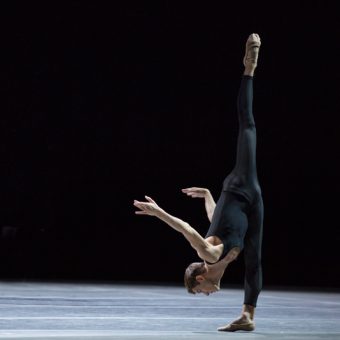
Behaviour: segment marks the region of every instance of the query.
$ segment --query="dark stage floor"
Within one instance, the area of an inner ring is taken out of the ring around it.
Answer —
[[[270,339],[340,339],[340,294],[336,293],[279,291],[265,289],[260,296],[256,319],[257,327],[255,331],[250,333],[243,332],[231,333],[217,332],[216,328],[227,323],[239,314],[243,295],[242,289],[222,289],[219,293],[208,296],[191,296],[181,287],[160,285],[59,283],[13,282],[0,282],[0,339],[124,339]]]

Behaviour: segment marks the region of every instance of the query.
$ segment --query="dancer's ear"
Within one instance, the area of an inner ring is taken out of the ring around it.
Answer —
[[[206,279],[201,275],[197,275],[196,277],[196,281],[200,282],[200,283],[204,281]]]

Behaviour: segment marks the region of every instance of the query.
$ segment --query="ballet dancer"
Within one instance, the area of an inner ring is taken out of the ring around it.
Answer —
[[[256,162],[256,132],[255,123],[252,111],[253,91],[253,78],[257,63],[261,41],[258,34],[252,34],[247,38],[244,60],[243,58],[244,69],[237,101],[239,128],[237,147],[236,164],[230,174],[225,178],[220,196],[216,204],[209,190],[205,188],[194,187],[182,189],[183,193],[194,198],[204,198],[206,211],[211,224],[209,230],[204,238],[186,222],[169,214],[161,208],[157,204],[152,198],[145,196],[146,202],[134,200],[134,206],[139,209],[135,214],[155,216],[182,234],[196,251],[198,255],[204,262],[196,262],[189,265],[185,272],[184,281],[188,292],[193,294],[202,293],[206,295],[219,291],[221,278],[229,264],[237,258],[242,250],[244,251],[245,274],[244,287],[244,300],[241,314],[237,319],[226,325],[217,329],[221,331],[253,331],[255,327],[254,315],[258,297],[262,287],[261,250],[263,227],[263,204],[260,185],[257,177]]]

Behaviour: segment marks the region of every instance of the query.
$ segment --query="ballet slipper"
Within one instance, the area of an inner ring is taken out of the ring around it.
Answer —
[[[218,328],[218,332],[219,331],[233,332],[241,330],[244,331],[253,331],[255,328],[255,323],[253,322],[248,322],[246,323],[231,323],[225,326]]]
[[[261,45],[261,41],[259,35],[255,34],[251,34],[248,39],[246,43],[246,50],[245,55],[243,59],[243,63],[245,67],[250,64],[250,65],[255,67],[257,64],[258,57],[259,53],[259,49]]]

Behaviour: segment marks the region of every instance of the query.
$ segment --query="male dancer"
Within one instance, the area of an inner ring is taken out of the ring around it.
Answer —
[[[228,265],[237,258],[240,252],[244,249],[245,271],[245,292],[243,308],[240,317],[225,326],[219,328],[220,331],[233,331],[240,330],[251,331],[255,329],[254,314],[258,296],[262,287],[261,254],[263,214],[263,204],[260,186],[257,178],[256,163],[256,131],[254,119],[252,112],[253,78],[256,67],[261,42],[258,34],[251,34],[247,40],[245,55],[243,62],[245,67],[242,79],[237,102],[239,127],[236,164],[234,168],[224,181],[222,191],[216,205],[208,189],[194,187],[181,190],[190,197],[201,197],[205,199],[205,207],[211,224],[205,239],[187,223],[169,214],[159,207],[152,198],[145,196],[147,202],[134,201],[134,205],[140,209],[136,214],[156,216],[183,235],[197,252],[198,256],[205,262],[191,264],[185,271],[185,285],[189,292],[194,294],[201,293],[208,295],[220,289],[220,281]]]

